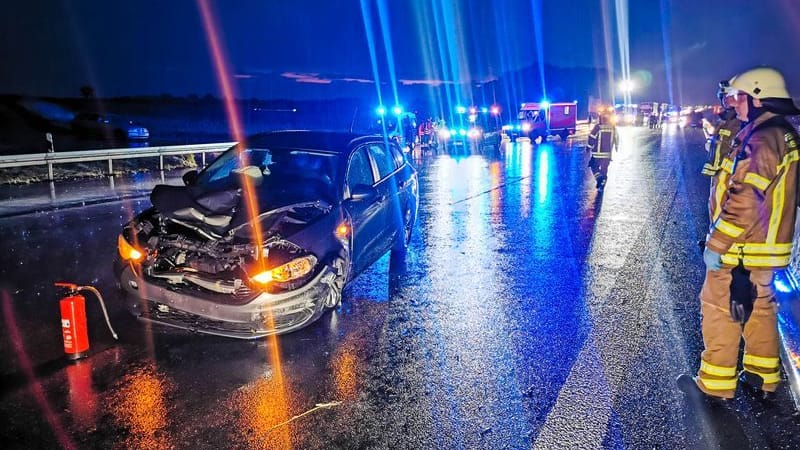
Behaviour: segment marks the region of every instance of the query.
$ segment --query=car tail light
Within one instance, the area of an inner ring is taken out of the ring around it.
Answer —
[[[288,282],[302,277],[310,273],[313,268],[316,264],[317,260],[312,254],[304,257],[294,259],[277,267],[263,271],[251,277],[254,282],[265,285],[273,281],[280,282]]]
[[[118,237],[118,251],[121,258],[126,261],[132,261],[137,262],[141,260],[144,256],[144,252],[138,249],[129,243],[127,241],[121,233]]]

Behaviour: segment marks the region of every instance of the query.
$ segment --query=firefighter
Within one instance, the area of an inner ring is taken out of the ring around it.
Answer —
[[[772,284],[775,270],[786,267],[790,260],[798,196],[798,136],[783,116],[800,114],[786,88],[783,76],[772,68],[755,68],[730,79],[729,100],[737,115],[747,125],[734,137],[740,144],[724,157],[713,179],[715,186],[710,199],[712,220],[703,257],[707,269],[704,283],[700,293],[704,347],[696,377],[685,374],[677,379],[679,388],[693,398],[705,400],[723,400],[733,398],[739,380],[764,400],[776,391],[780,378],[776,308]],[[732,270],[738,265],[749,271],[749,279],[755,286],[755,300],[750,318],[735,318],[737,312],[730,308]],[[742,335],[745,341],[742,371],[737,375],[739,345]]]
[[[602,191],[606,183],[608,170],[612,157],[612,150],[616,149],[618,144],[618,137],[615,125],[612,122],[608,114],[602,112],[598,118],[598,123],[594,126],[588,138],[587,148],[591,153],[589,164],[596,181],[596,188]]]
[[[722,160],[730,152],[733,139],[740,130],[742,123],[736,116],[736,112],[732,105],[730,104],[728,94],[731,90],[728,80],[724,80],[719,83],[718,97],[723,109],[719,116],[718,120],[714,125],[713,131],[706,144],[706,149],[708,153],[708,158],[702,169],[702,174],[712,178],[719,172]],[[714,185],[712,182],[712,190]]]
[[[715,177],[720,170],[723,158],[727,157],[732,150],[735,136],[741,130],[742,122],[736,116],[736,112],[727,95],[732,91],[728,80],[724,80],[719,83],[717,95],[723,109],[718,120],[714,125],[711,135],[706,142],[707,160],[701,171],[702,174],[711,178],[709,199],[716,199],[716,182]],[[709,221],[713,221],[713,202],[709,202]],[[705,249],[705,239],[701,239],[698,243],[701,249]]]

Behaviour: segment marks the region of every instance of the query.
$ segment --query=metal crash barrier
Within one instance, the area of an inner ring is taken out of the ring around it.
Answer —
[[[113,160],[155,157],[159,157],[159,169],[164,172],[164,156],[174,156],[201,153],[202,157],[202,165],[206,166],[206,153],[219,153],[236,144],[236,142],[152,147],[88,150],[77,151],[40,153],[0,156],[0,168],[16,168],[28,166],[48,165],[48,180],[53,182],[53,165],[58,164],[104,161],[108,161],[108,175],[113,177]]]

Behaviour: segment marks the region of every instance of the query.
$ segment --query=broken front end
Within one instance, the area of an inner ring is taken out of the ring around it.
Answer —
[[[180,210],[163,213],[154,208],[145,212],[125,226],[118,240],[119,257],[116,270],[129,310],[140,319],[198,332],[247,339],[296,330],[316,320],[325,310],[338,304],[346,278],[346,269],[349,265],[346,238],[333,235],[339,217],[325,202],[308,202],[277,208],[258,217],[262,233],[255,233],[250,222],[231,228],[231,216],[199,214],[197,210]]]

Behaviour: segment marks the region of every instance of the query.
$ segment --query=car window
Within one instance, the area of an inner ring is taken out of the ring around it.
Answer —
[[[404,156],[402,152],[399,148],[390,145],[390,149],[394,160],[395,166],[397,168],[401,167],[404,163]]]
[[[231,189],[240,185],[242,174],[248,175],[253,183],[265,192],[279,192],[285,197],[334,199],[335,194],[335,155],[308,150],[288,148],[242,148],[238,145],[223,154],[198,175],[198,179],[195,184],[209,190]],[[369,185],[372,184],[370,173]]]
[[[377,165],[380,179],[384,178],[396,170],[397,168],[393,157],[383,145],[374,144],[369,146],[369,153]]]
[[[363,148],[356,151],[350,160],[347,172],[347,186],[350,191],[358,184],[363,184],[371,186],[374,184],[374,179],[371,165],[365,150]]]

